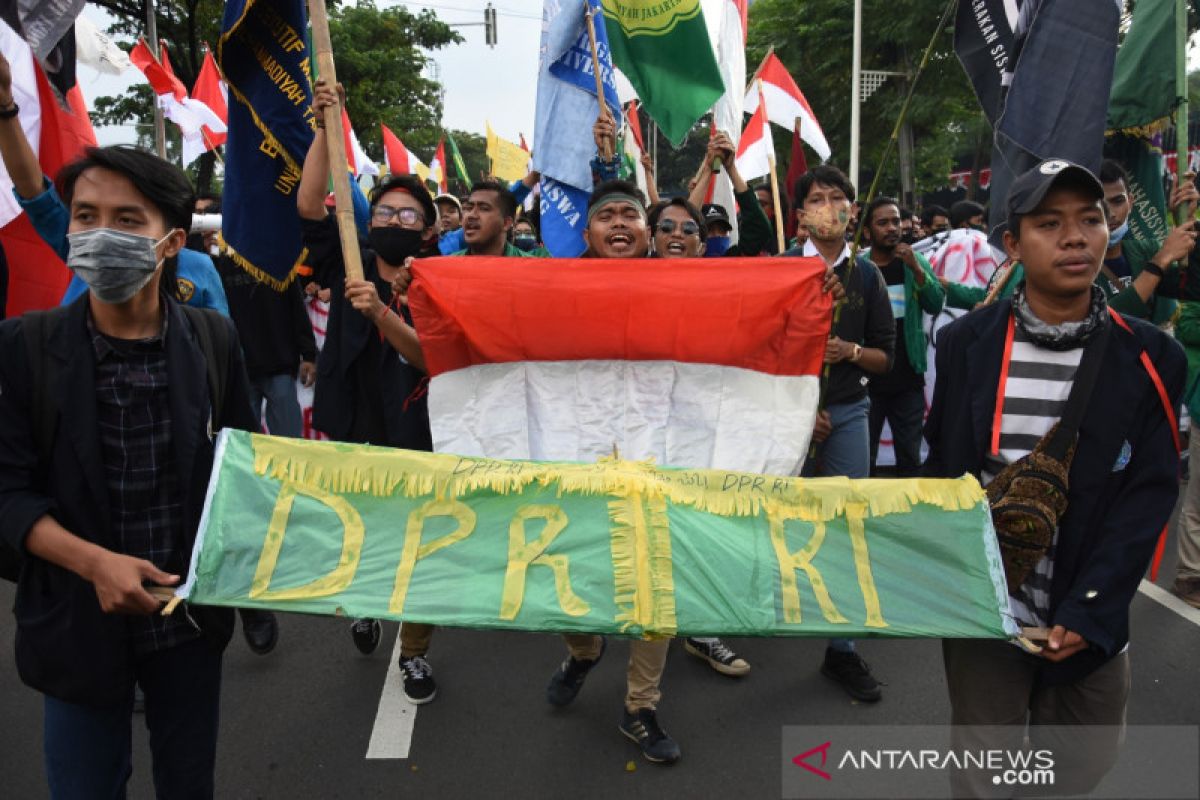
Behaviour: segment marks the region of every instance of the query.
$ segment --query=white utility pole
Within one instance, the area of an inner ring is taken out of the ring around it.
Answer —
[[[861,60],[862,38],[862,0],[854,0],[852,59],[851,136],[850,145],[849,179],[857,191],[858,187],[859,170],[861,96]]]

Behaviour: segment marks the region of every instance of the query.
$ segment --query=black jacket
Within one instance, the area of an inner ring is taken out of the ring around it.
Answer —
[[[301,361],[315,362],[318,351],[311,323],[305,309],[303,289],[299,280],[294,280],[282,293],[266,285],[240,267],[227,255],[221,255],[214,260],[227,298],[231,317],[236,325],[244,353],[247,373],[253,380],[281,374],[296,376]]]
[[[426,451],[432,450],[425,390],[426,375],[400,359],[390,344],[382,343],[378,329],[347,301],[344,294],[345,271],[336,221],[332,216],[319,221],[302,220],[304,243],[309,250],[309,261],[318,284],[331,290],[330,314],[327,321],[325,342],[317,361],[318,374],[313,400],[313,426],[337,441],[358,441],[378,445]],[[384,303],[391,300],[391,287],[379,278],[373,251],[362,246],[361,253],[364,279],[374,282]],[[363,428],[355,418],[369,404],[377,404],[373,409],[382,419],[385,430],[369,439],[353,433]],[[377,397],[358,397],[361,372],[372,369]],[[406,306],[398,309],[408,323],[413,322]]]
[[[48,465],[39,468],[31,410],[32,382],[21,318],[0,322],[0,533],[11,546],[23,552],[26,536],[39,517],[49,514],[74,535],[109,549],[118,550],[111,536],[95,399],[95,357],[86,321],[88,294],[74,302],[47,340],[48,355],[58,362],[56,385],[48,387],[47,397],[58,406],[58,422]],[[133,676],[124,618],[102,612],[92,585],[73,573],[27,554],[18,583],[14,612],[17,620],[16,659],[22,680],[35,689],[70,702],[103,706],[128,696]],[[214,455],[206,366],[195,332],[174,301],[164,300],[169,314],[166,340],[172,437],[189,553],[199,523]],[[224,423],[230,427],[255,430],[241,353],[231,321],[230,328],[229,376],[223,406]],[[229,638],[233,625],[232,611],[194,607],[188,609],[214,647],[223,648]]]
[[[1150,560],[1157,539],[1177,502],[1180,464],[1163,404],[1139,355],[1145,350],[1155,365],[1177,414],[1186,378],[1186,358],[1175,340],[1146,322],[1124,316],[1133,333],[1114,325],[1104,355],[1104,366],[1084,417],[1069,477],[1068,509],[1060,520],[1050,603],[1050,622],[1081,634],[1091,647],[1057,664],[1032,656],[1041,667],[1041,681],[1048,685],[1067,683],[1082,678],[1122,650],[1129,638],[1128,608]],[[966,315],[938,332],[935,392],[924,432],[930,448],[924,472],[930,477],[957,477],[967,472],[979,477],[990,440],[996,393],[1011,302],[1004,300]],[[1122,466],[1124,443],[1130,446],[1128,463]]]

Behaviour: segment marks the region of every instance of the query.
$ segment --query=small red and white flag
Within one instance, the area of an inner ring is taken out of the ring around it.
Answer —
[[[96,140],[79,86],[72,86],[67,93],[68,106],[60,105],[54,90],[28,44],[8,25],[0,20],[0,50],[10,63],[13,99],[20,108],[18,121],[46,176],[55,176],[61,167],[80,156],[86,147],[96,145]],[[70,280],[70,274],[56,253],[37,234],[13,196],[13,184],[6,169],[0,162],[0,240],[5,252],[9,269],[9,280],[6,313],[11,318],[27,311],[57,306]]]
[[[423,164],[417,156],[403,144],[399,138],[385,125],[381,123],[381,127],[385,156],[385,163],[390,174],[395,175],[415,174],[419,176],[429,176],[429,167]]]
[[[654,458],[659,464],[795,475],[804,460],[817,411],[820,375],[831,316],[831,298],[821,290],[825,268],[820,258],[760,259],[560,259],[552,263],[478,256],[418,260],[409,299],[429,373],[429,415],[435,451],[471,456],[559,461],[593,461],[616,451],[627,460]]]
[[[367,155],[354,131],[346,108],[342,106],[341,111],[344,142],[350,172],[356,177],[363,175],[379,176],[380,171],[377,165]]]
[[[831,150],[819,123],[807,100],[780,60],[773,52],[769,52],[753,77],[752,86],[746,93],[744,100],[745,113],[754,113],[759,105],[760,91],[755,84],[761,81],[761,95],[766,104],[768,120],[791,132],[799,119],[801,137],[817,154],[824,161],[829,159]]]
[[[770,174],[774,163],[774,145],[769,123],[764,108],[758,105],[741,136],[736,161],[738,172],[747,180]]]
[[[203,103],[218,116],[223,123],[228,124],[228,89],[221,76],[212,53],[209,49],[206,54],[192,91],[192,97]],[[213,147],[223,144],[227,137],[226,132],[217,132],[204,127],[205,142]]]
[[[728,135],[735,149],[740,145],[740,131],[744,114],[743,90],[746,84],[745,52],[747,0],[701,0],[710,40],[726,90],[713,106],[712,127]],[[705,202],[718,204],[726,210],[732,228],[730,236],[734,245],[739,241],[739,234],[733,185],[726,171],[721,170],[708,176],[709,185],[706,191]]]
[[[205,129],[215,133],[223,133],[227,130],[225,122],[206,104],[188,96],[186,88],[170,68],[169,60],[163,62],[156,58],[142,38],[130,52],[130,59],[146,77],[157,97],[157,101],[165,116],[179,126],[182,136],[182,159],[185,166],[212,147],[205,139]]]
[[[445,194],[449,192],[444,143],[444,139],[440,139],[434,157],[429,166],[429,180],[437,184],[439,194]]]

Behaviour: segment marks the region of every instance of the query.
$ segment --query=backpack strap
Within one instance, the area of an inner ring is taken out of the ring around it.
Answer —
[[[179,307],[191,323],[197,335],[205,360],[214,430],[223,427],[223,404],[226,393],[229,364],[230,337],[228,327],[223,317],[216,311],[209,309],[202,309],[180,304]]]

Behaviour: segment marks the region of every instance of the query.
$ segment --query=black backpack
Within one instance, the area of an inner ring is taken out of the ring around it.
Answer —
[[[32,386],[31,397],[32,427],[40,474],[47,475],[58,422],[57,405],[51,401],[50,392],[57,379],[59,365],[48,353],[47,342],[58,324],[67,316],[70,306],[61,306],[53,309],[27,312],[21,317]],[[210,309],[201,309],[179,304],[197,335],[205,359],[214,431],[221,427],[223,406],[228,376],[230,339],[228,325],[219,313]],[[16,582],[19,577],[23,556],[0,538],[0,579]]]

